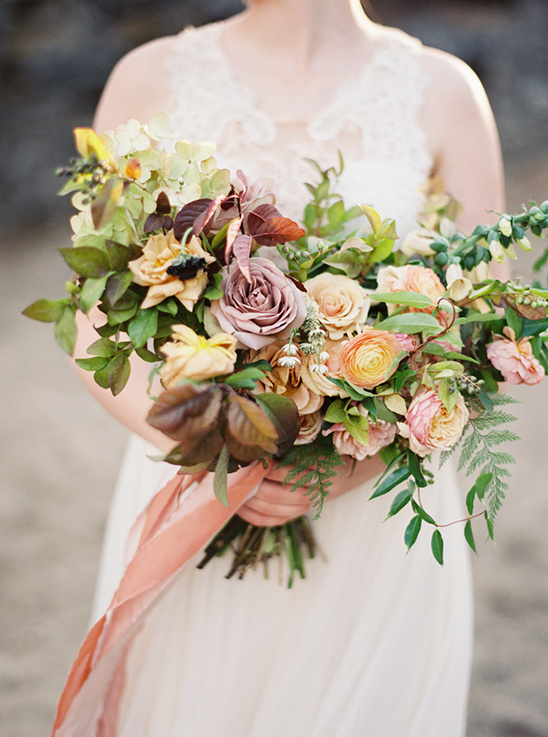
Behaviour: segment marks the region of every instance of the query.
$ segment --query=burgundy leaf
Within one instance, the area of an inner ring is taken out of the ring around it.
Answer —
[[[240,232],[240,228],[243,220],[243,215],[228,224],[226,233],[225,248],[225,263],[229,263],[230,258],[232,251],[233,244],[236,238]]]
[[[243,275],[249,284],[251,282],[251,278],[249,266],[252,241],[252,237],[249,235],[238,235],[233,242],[233,254]]]
[[[177,214],[174,221],[174,235],[177,240],[181,242],[185,233],[191,228],[194,234],[195,221],[207,212],[213,200],[209,198],[203,198],[191,202],[185,205]]]
[[[251,233],[256,241],[261,245],[268,246],[273,246],[296,240],[304,236],[305,232],[298,224],[288,218],[281,216],[273,217],[259,225],[257,228],[252,228],[248,219],[248,223]]]

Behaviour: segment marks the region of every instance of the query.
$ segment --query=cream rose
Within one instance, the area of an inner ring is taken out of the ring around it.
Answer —
[[[232,373],[237,358],[236,349],[237,341],[233,336],[221,333],[209,339],[198,335],[186,325],[173,325],[172,339],[163,345],[160,350],[165,357],[165,362],[160,371],[162,383],[168,389],[177,385],[180,381],[185,379],[202,380],[225,374]]]
[[[203,269],[198,269],[194,277],[183,280],[176,276],[171,275],[166,271],[182,253],[202,259],[205,265],[213,262],[215,258],[203,250],[197,238],[193,237],[183,248],[170,230],[169,234],[152,235],[144,247],[142,256],[138,259],[129,263],[129,267],[133,274],[133,281],[140,285],[149,287],[146,297],[142,305],[143,310],[156,305],[170,297],[176,297],[189,311],[193,311],[194,306],[203,293],[207,285],[208,278]]]
[[[347,276],[323,273],[305,282],[305,286],[309,295],[318,306],[320,321],[327,331],[331,339],[336,340],[341,339],[346,335],[357,331],[365,324],[370,304],[368,293],[358,284]]]

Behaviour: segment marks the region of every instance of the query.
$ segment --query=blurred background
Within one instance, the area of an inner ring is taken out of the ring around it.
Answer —
[[[57,698],[86,629],[104,522],[126,434],[85,392],[56,345],[50,329],[20,317],[20,311],[35,298],[61,296],[68,273],[55,250],[69,239],[69,199],[56,199],[59,182],[52,173],[73,155],[72,127],[90,125],[97,99],[112,67],[123,54],[145,41],[240,12],[239,0],[0,0],[0,103],[3,119],[0,140],[0,228],[1,278],[0,347],[2,370],[0,445],[0,721],[2,737],[48,735]],[[468,737],[548,737],[548,510],[545,414],[548,390],[544,387],[511,391],[521,401],[515,428],[523,442],[511,449],[517,457],[509,496],[497,522],[497,545],[480,545],[479,557],[473,561],[476,593],[476,646]],[[523,202],[548,199],[548,2],[541,0],[373,0],[377,18],[385,24],[398,26],[429,44],[456,54],[473,66],[487,89],[499,128],[507,173],[508,211],[518,211]],[[534,256],[522,256],[512,269],[530,282]]]

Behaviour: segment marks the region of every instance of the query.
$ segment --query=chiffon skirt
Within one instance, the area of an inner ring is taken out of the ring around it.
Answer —
[[[445,566],[437,565],[430,550],[430,530],[425,530],[407,555],[402,536],[410,515],[406,510],[383,523],[391,499],[368,500],[372,486],[367,484],[326,504],[320,519],[314,523],[316,537],[324,555],[307,562],[307,579],[295,581],[292,591],[279,582],[275,564],[267,581],[260,570],[248,573],[243,581],[224,579],[229,560],[218,558],[199,571],[192,559],[148,615],[131,651],[127,668],[127,687],[122,701],[118,737],[464,737],[472,642],[472,606],[469,561],[460,524],[445,529]],[[134,519],[155,491],[174,475],[175,468],[147,458],[156,451],[138,438],[131,438],[110,513],[94,609],[95,620],[105,611],[124,568],[124,542]],[[426,509],[442,523],[462,517],[461,501],[453,471],[447,466],[437,473],[437,483],[422,494]]]

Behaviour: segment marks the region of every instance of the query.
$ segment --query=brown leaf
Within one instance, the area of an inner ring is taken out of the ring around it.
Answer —
[[[272,205],[264,204],[259,206],[247,216],[247,222],[248,228],[252,236],[260,245],[269,246],[273,246],[295,240],[305,235],[305,231],[296,223],[290,219],[283,217],[277,209]]]
[[[224,444],[224,440],[217,428],[212,431],[208,431],[205,435],[194,438],[190,442],[186,440],[179,445],[175,447],[165,459],[167,462],[185,467],[198,466],[206,468],[216,459]]]
[[[153,406],[147,418],[148,423],[172,439],[185,442],[195,446],[209,433],[213,431],[219,424],[219,416],[222,405],[222,393],[220,387],[214,384],[193,384],[189,382],[163,392]]]
[[[502,298],[504,302],[520,316],[526,319],[533,320],[538,320],[546,318],[547,312],[546,307],[540,307],[534,308],[530,305],[522,304],[517,303],[517,295],[513,293],[505,293]]]
[[[189,229],[193,230],[196,220],[206,212],[213,201],[209,198],[202,198],[191,202],[183,206],[181,210],[175,215],[173,230],[175,238],[181,242],[184,235]]]
[[[294,402],[290,398],[270,393],[264,393],[257,396],[256,400],[268,416],[273,422],[277,430],[278,435],[277,440],[278,454],[283,454],[293,446],[300,430],[299,417],[297,408]]]
[[[226,421],[223,432],[227,446],[232,456],[241,461],[251,461],[277,452],[277,444],[278,432],[273,422],[256,402],[231,392],[228,398],[228,410],[226,416]]]

